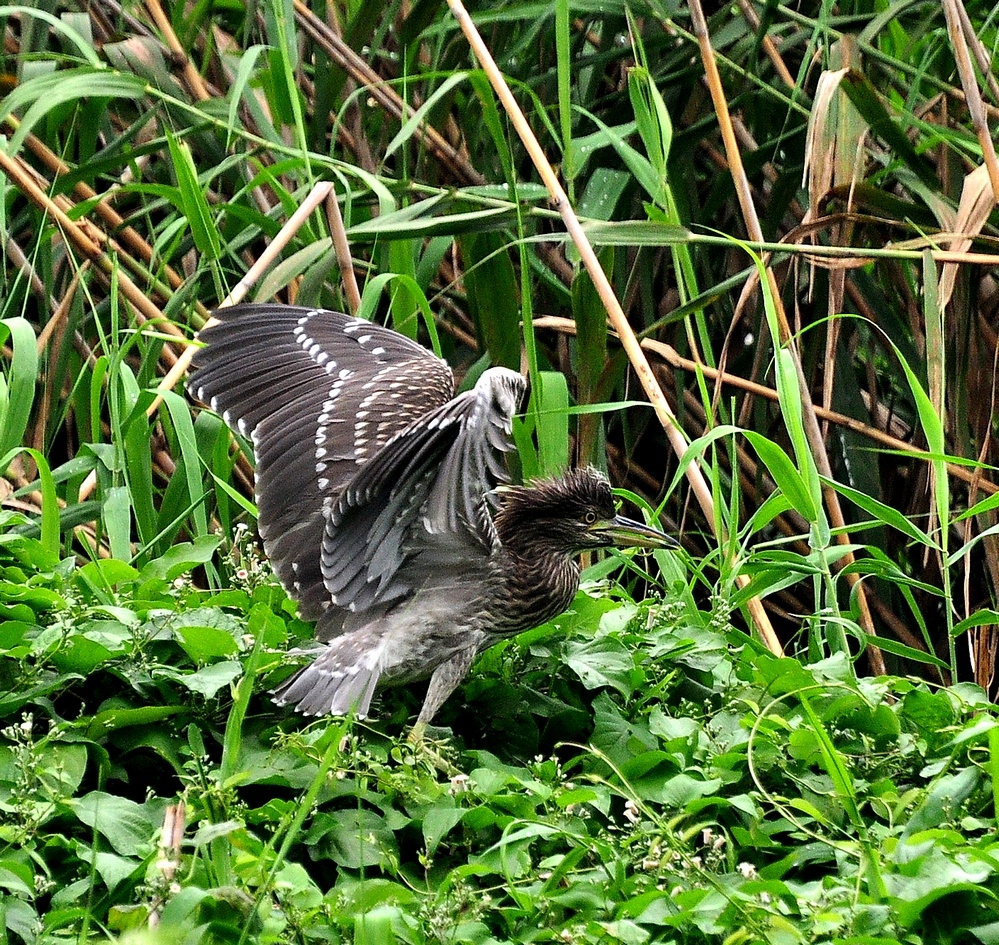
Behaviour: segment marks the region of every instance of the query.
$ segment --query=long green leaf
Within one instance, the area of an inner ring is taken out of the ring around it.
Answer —
[[[896,529],[918,543],[933,548],[938,547],[929,535],[917,527],[913,521],[901,512],[858,490],[822,476],[822,482],[848,499],[860,508],[885,524]]]
[[[30,324],[24,318],[16,317],[0,321],[0,341],[10,338],[11,357],[8,370],[0,379],[0,454],[5,454],[21,444],[29,421],[34,401],[38,367],[38,356],[35,334]]]
[[[211,261],[218,261],[221,256],[221,244],[219,233],[199,179],[197,170],[189,146],[168,131],[167,140],[171,156],[181,202],[181,209],[191,228],[191,234],[198,250],[205,259]]]
[[[0,103],[0,121],[28,106],[15,133],[11,137],[6,149],[11,154],[17,154],[27,136],[44,117],[54,109],[68,102],[96,97],[138,99],[147,93],[147,84],[136,76],[86,67],[58,71],[31,79],[18,87]]]

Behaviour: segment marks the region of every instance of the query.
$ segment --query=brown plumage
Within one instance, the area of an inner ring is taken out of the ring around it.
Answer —
[[[324,651],[277,690],[277,700],[308,714],[367,714],[376,688],[431,678],[417,726],[428,723],[468,670],[476,655],[494,642],[543,623],[567,608],[579,586],[578,552],[617,544],[659,548],[675,544],[661,532],[616,515],[609,482],[593,469],[580,469],[526,486],[508,486],[503,454],[512,450],[511,422],[525,391],[524,379],[503,368],[486,370],[472,389],[455,396],[452,372],[442,360],[396,332],[334,312],[276,305],[241,305],[216,312],[221,322],[200,333],[207,346],[197,354],[188,388],[254,444],[259,531],[268,557],[306,619],[315,619]]]

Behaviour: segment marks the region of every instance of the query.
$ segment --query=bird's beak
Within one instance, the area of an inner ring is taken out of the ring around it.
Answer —
[[[657,529],[619,515],[613,519],[598,522],[589,527],[589,531],[593,535],[607,540],[609,544],[619,547],[660,548],[677,548],[680,544],[668,535]]]

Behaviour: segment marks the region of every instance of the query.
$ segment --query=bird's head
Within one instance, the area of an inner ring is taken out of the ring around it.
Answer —
[[[502,487],[500,491],[501,506],[494,518],[502,546],[526,554],[552,553],[570,555],[591,549],[610,547],[668,548],[678,546],[674,540],[659,530],[617,514],[609,482],[602,474],[591,468],[572,469],[558,478],[539,480],[525,486]]]

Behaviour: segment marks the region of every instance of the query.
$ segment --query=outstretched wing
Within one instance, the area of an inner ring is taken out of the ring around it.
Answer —
[[[220,413],[227,424],[251,440],[256,458],[256,491],[259,529],[266,553],[283,584],[299,599],[302,616],[318,620],[331,603],[320,569],[325,527],[331,508],[351,480],[382,447],[424,415],[448,404],[454,394],[454,379],[449,367],[419,344],[391,330],[337,312],[273,304],[243,304],[214,312],[219,321],[199,334],[208,345],[197,353],[188,386],[193,395]]]
[[[496,485],[508,479],[503,453],[512,450],[511,423],[527,386],[522,376],[501,367],[485,371],[474,388],[430,412],[393,439],[355,475],[331,508],[322,545],[322,572],[326,588],[339,605],[359,614],[385,605],[433,579],[441,569],[459,569],[472,576],[478,568],[485,577],[496,537],[487,504]]]

